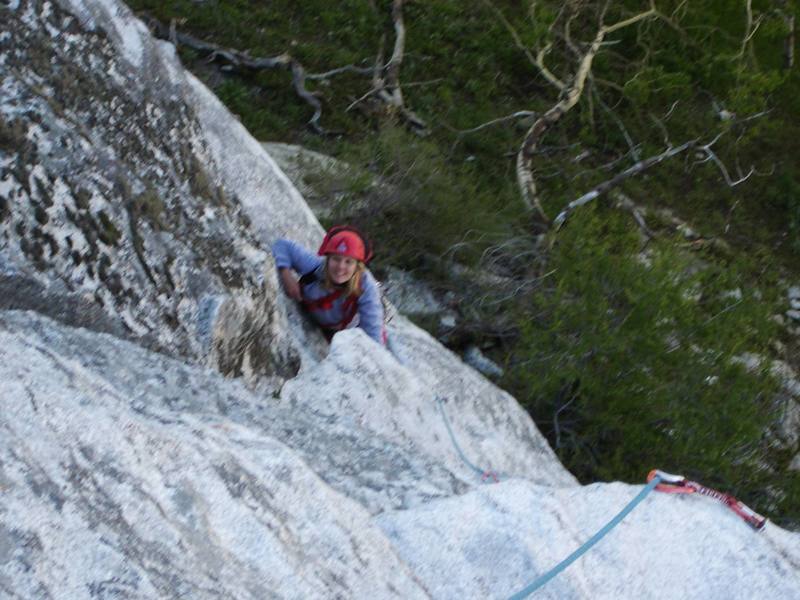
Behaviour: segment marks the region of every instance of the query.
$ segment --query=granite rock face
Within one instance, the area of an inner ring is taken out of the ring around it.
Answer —
[[[14,2],[2,8],[4,25],[0,45],[3,77],[0,110],[0,232],[2,308],[38,310],[64,322],[122,335],[168,354],[211,364],[232,376],[293,375],[299,365],[285,337],[276,304],[276,288],[268,255],[258,246],[235,188],[228,187],[195,106],[186,99],[192,85],[169,50],[153,42],[144,26],[117,3]]]
[[[190,598],[355,597],[424,598],[428,595],[371,519],[370,511],[348,494],[375,507],[454,494],[466,487],[441,467],[385,442],[359,436],[313,412],[285,410],[275,399],[255,396],[239,381],[149,351],[107,335],[68,328],[30,312],[4,311],[0,317],[0,378],[4,383],[0,403],[3,416],[0,439],[0,587],[3,597],[30,598]]]
[[[11,598],[506,598],[573,550],[639,491],[621,483],[580,486],[564,469],[520,405],[400,315],[391,322],[389,349],[378,346],[357,329],[337,334],[329,347],[280,292],[267,247],[281,235],[313,247],[323,230],[297,191],[269,156],[206,88],[181,67],[170,44],[155,41],[126,7],[114,0],[9,1],[0,4],[0,424],[0,596]],[[708,499],[653,495],[600,545],[540,592],[538,598],[662,597],[796,598],[800,583],[800,536],[770,524],[757,535],[728,510]]]

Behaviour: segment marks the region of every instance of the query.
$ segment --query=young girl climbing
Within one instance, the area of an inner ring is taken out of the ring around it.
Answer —
[[[355,228],[348,226],[336,226],[328,231],[316,255],[294,242],[280,238],[272,245],[272,251],[283,287],[289,297],[301,303],[330,340],[337,331],[356,326],[361,328],[372,338],[380,344],[386,344],[383,308],[377,282],[365,267],[373,255],[369,241]]]

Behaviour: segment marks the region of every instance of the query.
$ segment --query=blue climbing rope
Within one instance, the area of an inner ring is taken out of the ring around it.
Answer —
[[[508,600],[522,600],[540,588],[568,567],[598,542],[623,520],[661,481],[661,477],[656,475],[621,511],[587,541],[571,554],[546,573],[539,577],[523,589],[511,596]],[[448,418],[443,407],[444,401],[440,398],[436,398],[436,404],[447,429],[450,439],[462,462],[485,481],[489,475],[494,478],[495,482],[500,481],[494,471],[482,470],[468,459],[457,442]]]
[[[447,429],[450,438],[462,462],[478,475],[484,483],[488,478],[492,478],[495,482],[499,482],[499,476],[492,471],[480,469],[467,458],[457,442],[453,432],[448,418],[443,407],[443,400],[437,397],[436,401],[437,407],[442,417]]]
[[[549,571],[509,598],[509,600],[522,600],[540,588],[564,570],[599,541],[626,517],[656,486],[661,481],[660,477],[656,476],[610,521],[581,546]]]

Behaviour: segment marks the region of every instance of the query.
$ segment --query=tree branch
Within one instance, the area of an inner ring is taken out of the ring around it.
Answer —
[[[570,203],[558,214],[553,223],[555,229],[559,230],[573,210],[599,197],[632,176],[640,173],[661,162],[693,147],[697,144],[697,139],[686,142],[678,147],[668,149],[664,152],[641,161],[619,173],[611,179],[600,184]]]
[[[373,67],[358,67],[354,65],[345,65],[345,66],[333,69],[326,72],[315,74],[306,74],[306,79],[311,80],[326,80],[332,77],[343,73],[350,72],[360,75],[372,75],[373,71]]]
[[[385,38],[382,37],[377,60],[373,69],[372,89],[350,104],[346,110],[348,111],[368,98],[375,96],[388,106],[391,113],[398,115],[410,125],[418,134],[423,135],[427,133],[427,124],[412,111],[405,106],[400,79],[400,68],[404,59],[406,32],[402,11],[405,0],[393,0],[392,7],[392,17],[395,34],[395,41],[392,56],[385,66],[381,68]]]
[[[458,131],[457,133],[460,135],[477,132],[493,125],[517,119],[534,116],[537,114],[531,111],[518,111],[507,116],[494,119],[473,128]]]
[[[308,124],[316,133],[322,134],[326,133],[319,123],[322,112],[322,103],[314,94],[306,89],[305,84],[307,77],[302,64],[287,53],[282,54],[272,57],[251,57],[245,53],[234,49],[225,48],[206,42],[188,34],[176,32],[174,20],[168,28],[156,19],[150,18],[149,23],[151,29],[157,37],[168,40],[175,44],[181,44],[208,56],[209,61],[219,60],[225,63],[227,67],[251,71],[260,70],[285,69],[291,72],[293,88],[298,96],[315,110]]]
[[[662,153],[648,158],[639,162],[597,186],[571,202],[558,214],[553,223],[555,230],[560,229],[571,213],[577,208],[599,197],[614,188],[627,179],[642,172],[659,163],[691,148],[697,148],[698,152],[703,154],[705,158],[696,162],[697,165],[712,162],[719,169],[728,187],[734,187],[749,179],[756,172],[753,166],[747,174],[739,173],[739,178],[735,180],[731,178],[727,168],[712,149],[712,148],[727,131],[718,134],[709,142],[699,147],[697,139],[691,140],[677,147],[671,147]],[[756,119],[766,115],[770,111],[764,111],[737,121],[741,123]],[[634,212],[634,216],[642,227],[647,228],[639,218]]]
[[[784,21],[787,32],[784,41],[784,68],[788,70],[792,68],[794,64],[795,50],[795,15],[791,10],[786,12],[787,4],[786,0],[777,0],[780,7],[777,11]]]
[[[697,161],[697,164],[703,164],[710,161],[716,165],[720,171],[726,183],[730,187],[734,187],[742,183],[751,177],[755,171],[753,166],[746,175],[739,174],[739,179],[735,180],[732,180],[725,165],[711,149],[713,142],[698,149],[707,156],[704,160]]]
[[[733,58],[738,60],[743,58],[753,37],[759,28],[763,19],[763,15],[760,15],[754,23],[752,5],[752,0],[746,0],[745,4],[746,16],[746,20],[745,33],[741,45],[739,53]]]
[[[535,64],[544,78],[561,92],[567,85],[559,79],[548,69],[544,63],[544,58],[549,53],[552,48],[552,43],[549,43],[538,52],[535,60]]]
[[[534,154],[545,133],[567,112],[576,105],[581,96],[595,57],[608,34],[658,14],[652,1],[650,9],[614,24],[600,26],[589,48],[581,59],[570,84],[563,89],[559,101],[550,109],[535,121],[527,133],[517,155],[516,171],[518,184],[524,204],[529,211],[536,210],[545,223],[550,222],[541,204],[533,177],[531,168]]]
[[[405,42],[405,28],[402,9],[404,0],[393,0],[392,11],[392,16],[395,32],[395,42],[391,59],[390,59],[386,68],[387,76],[387,86],[391,91],[393,105],[399,108],[404,105],[399,76],[400,67],[403,61]]]

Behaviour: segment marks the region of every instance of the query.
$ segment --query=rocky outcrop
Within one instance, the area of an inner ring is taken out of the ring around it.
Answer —
[[[5,311],[0,318],[0,378],[5,382],[0,402],[3,418],[0,440],[0,590],[6,598],[196,598],[343,597],[426,598],[427,593],[355,497],[374,508],[462,492],[465,486],[436,463],[410,455],[387,441],[361,436],[313,411],[286,410],[276,399],[256,396],[238,381],[156,354],[110,336],[64,327],[32,313]]]
[[[144,26],[119,5],[112,3],[15,2],[3,9],[5,26],[1,42],[3,76],[0,115],[0,194],[3,198],[0,255],[2,262],[3,307],[38,310],[66,323],[124,335],[165,353],[211,364],[231,375],[293,375],[299,366],[285,337],[276,304],[276,281],[263,273],[271,272],[269,255],[259,247],[235,186],[229,186],[195,105],[185,100],[193,85],[169,49],[152,43]]]
[[[426,385],[358,330],[335,337],[330,355],[274,396],[266,396],[209,370],[161,355],[110,335],[67,327],[31,312],[0,312],[0,406],[3,416],[0,439],[0,590],[9,598],[105,598],[109,597],[280,598],[506,598],[574,549],[633,496],[635,488],[624,484],[575,486],[544,448],[519,447],[516,456],[502,456],[503,441],[486,434],[501,423],[502,411],[477,432],[466,417],[475,417],[470,407],[447,401],[461,445],[471,458],[496,452],[508,470],[497,485],[482,485],[457,457],[441,420],[434,417]],[[799,538],[772,525],[757,535],[723,507],[706,499],[653,495],[600,547],[539,593],[544,598],[661,597],[685,596],[699,589],[710,598],[792,598],[800,581]]]
[[[0,410],[0,596],[12,598],[402,598],[507,597],[573,550],[633,496],[638,489],[621,483],[580,486],[561,465],[520,405],[400,315],[391,322],[389,351],[357,330],[341,332],[329,347],[280,293],[267,247],[281,234],[312,245],[322,230],[298,193],[263,149],[198,81],[181,69],[170,44],[155,42],[125,7],[112,0],[45,2],[14,0],[0,6],[4,28],[0,36]],[[653,494],[608,539],[539,593],[542,598],[682,597],[793,598],[800,587],[800,537],[771,524],[757,536],[726,508],[707,499]]]

